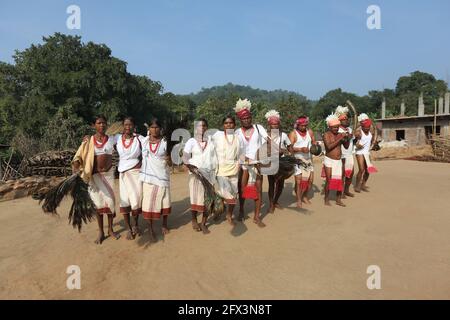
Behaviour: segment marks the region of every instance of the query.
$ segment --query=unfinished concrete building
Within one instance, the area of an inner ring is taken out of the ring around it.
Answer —
[[[436,112],[436,115],[428,115],[424,114],[425,106],[423,102],[423,96],[421,95],[418,100],[418,112],[417,116],[404,116],[405,106],[402,102],[400,115],[387,118],[385,117],[386,109],[386,103],[383,101],[382,108],[382,118],[376,120],[378,129],[381,131],[381,137],[385,142],[406,140],[409,145],[423,145],[428,143],[430,136],[434,133],[444,136],[450,135],[450,93],[446,92],[445,97],[440,98]]]

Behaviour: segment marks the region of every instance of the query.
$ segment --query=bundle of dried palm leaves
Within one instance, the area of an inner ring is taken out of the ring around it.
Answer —
[[[47,193],[40,195],[35,195],[34,198],[39,201],[40,205],[43,201],[42,208],[45,213],[49,213],[53,215],[57,215],[57,209],[64,198],[69,195],[72,197],[73,202],[69,212],[69,223],[80,232],[83,222],[87,224],[89,222],[96,216],[96,207],[89,194],[88,188],[88,184],[84,182],[78,174],[73,174],[51,189]]]
[[[298,165],[302,166],[307,169],[308,164],[303,161],[303,160],[295,158],[295,157],[290,155],[286,155],[282,157],[280,157],[279,164],[279,169],[276,175],[276,178],[288,179],[290,177],[294,174],[295,170],[295,166]]]
[[[224,199],[215,191],[214,186],[210,183],[206,177],[204,177],[197,167],[190,164],[186,165],[189,170],[202,184],[204,188],[205,211],[208,215],[212,215],[213,219],[217,220],[221,216],[225,210]]]

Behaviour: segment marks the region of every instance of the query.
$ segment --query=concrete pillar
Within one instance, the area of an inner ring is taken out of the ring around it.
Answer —
[[[423,100],[423,93],[421,93],[418,99],[418,116],[424,116],[425,106]]]
[[[443,97],[439,97],[438,108],[438,114],[443,114],[444,112],[444,101]]]
[[[381,118],[384,119],[385,119],[386,113],[386,102],[384,97],[382,103]]]
[[[449,114],[450,112],[450,92],[447,92],[445,95],[445,106],[444,110],[445,114]]]
[[[400,115],[403,116],[405,115],[405,103],[403,100],[400,107]]]

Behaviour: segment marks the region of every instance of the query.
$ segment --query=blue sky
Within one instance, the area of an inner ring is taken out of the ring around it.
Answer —
[[[328,91],[339,87],[346,91],[363,94],[372,89],[393,88],[398,78],[416,70],[432,73],[439,79],[447,80],[450,68],[450,0],[391,0],[387,1],[371,0],[262,1],[252,0],[212,0],[108,1],[100,0],[90,1],[72,0],[10,1],[0,0],[0,60],[10,62],[15,49],[25,49],[32,43],[40,43],[43,36],[58,32],[81,35],[84,42],[104,43],[112,49],[113,55],[128,62],[128,69],[131,73],[145,75],[162,82],[166,90],[181,94],[195,92],[205,87],[231,82],[263,89],[283,89],[296,91],[312,99],[317,99]],[[81,30],[68,30],[66,26],[66,9],[71,3],[81,7]],[[367,6],[377,4],[381,10],[381,30],[369,30],[366,26]]]

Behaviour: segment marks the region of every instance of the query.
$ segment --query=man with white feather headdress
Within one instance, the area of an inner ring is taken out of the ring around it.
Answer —
[[[286,133],[281,131],[281,126],[280,115],[278,111],[274,110],[269,110],[265,115],[268,125],[268,133],[271,139],[270,149],[271,156],[280,157],[288,153],[289,153],[288,148],[290,147],[291,143]],[[269,189],[268,188],[269,203],[270,201],[268,212],[273,214],[276,208],[283,209],[278,202],[278,200],[284,188],[284,182],[286,177],[279,173],[279,169],[276,174],[270,174],[266,177],[268,177]]]
[[[325,132],[323,136],[323,140],[325,147],[326,154],[324,158],[324,171],[326,179],[325,192],[325,205],[330,206],[329,195],[330,190],[336,191],[336,204],[345,207],[345,205],[342,201],[343,181],[342,182],[343,175],[341,155],[342,153],[341,148],[342,144],[348,140],[349,134],[348,132],[339,133],[340,122],[338,118],[335,114],[331,114],[325,119],[329,130]]]
[[[240,150],[240,173],[239,182],[240,188],[239,193],[240,201],[239,220],[244,220],[244,207],[245,199],[253,199],[255,202],[255,211],[253,221],[260,227],[266,227],[262,221],[260,215],[262,196],[262,185],[263,181],[261,173],[261,165],[259,148],[269,139],[266,131],[263,126],[252,123],[251,102],[247,99],[239,99],[234,109],[241,123],[241,128],[237,129],[236,133],[239,140]]]
[[[354,195],[349,190],[352,182],[354,170],[354,158],[353,131],[350,125],[349,115],[349,111],[348,107],[344,107],[339,105],[335,110],[335,114],[338,118],[340,122],[338,133],[348,133],[348,138],[346,142],[341,145],[342,156],[341,156],[344,169],[344,192],[343,199],[345,196],[354,197]]]

